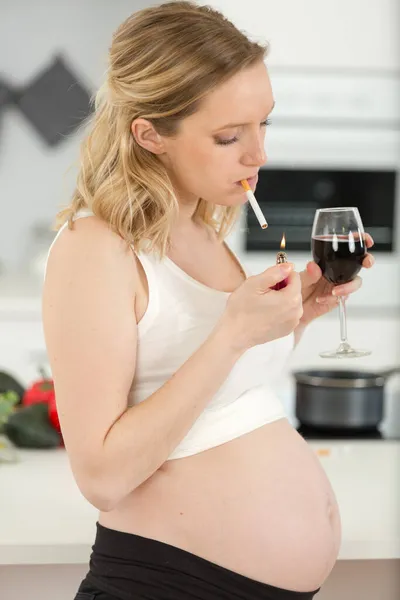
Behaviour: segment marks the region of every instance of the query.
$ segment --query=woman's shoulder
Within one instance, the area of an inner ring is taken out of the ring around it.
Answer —
[[[85,214],[85,216],[78,216],[70,224],[66,222],[59,230],[49,250],[46,271],[56,270],[65,273],[71,271],[86,271],[89,278],[93,272],[117,269],[126,280],[137,277],[137,270],[134,252],[124,239],[111,229],[110,225],[93,214]]]

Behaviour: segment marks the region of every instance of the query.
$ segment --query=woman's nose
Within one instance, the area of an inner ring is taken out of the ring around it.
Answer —
[[[267,157],[265,149],[264,144],[260,142],[259,144],[258,144],[243,156],[243,163],[247,166],[256,166],[260,167],[267,162]]]

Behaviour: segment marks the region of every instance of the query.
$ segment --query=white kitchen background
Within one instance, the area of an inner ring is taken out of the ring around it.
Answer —
[[[0,317],[2,321],[0,363],[27,382],[35,375],[43,344],[39,317],[41,276],[44,256],[53,234],[50,229],[57,209],[68,200],[73,187],[81,132],[77,132],[52,148],[47,145],[20,111],[6,106],[0,114],[0,197],[1,201],[0,242]],[[400,18],[399,3],[395,0],[376,0],[364,3],[360,0],[304,0],[300,3],[293,0],[250,0],[245,4],[230,0],[210,1],[253,37],[271,42],[269,61],[272,78],[286,69],[295,74],[320,71],[325,76],[352,73],[399,78],[400,48],[398,25]],[[1,78],[17,87],[25,85],[48,66],[55,54],[62,54],[74,73],[91,93],[101,83],[106,66],[106,56],[111,32],[131,11],[151,3],[122,0],[111,2],[103,1],[39,2],[32,5],[21,0],[2,4],[0,26]],[[388,271],[380,267],[385,260],[380,254],[373,272],[363,272],[364,288],[349,301],[349,337],[355,345],[373,348],[371,356],[358,360],[357,367],[380,369],[400,362],[400,302],[391,302],[390,288],[381,289],[375,283],[380,272],[399,294],[400,285],[400,265]],[[325,345],[334,346],[338,338],[338,318],[335,312],[311,326],[294,354],[290,369],[321,365],[318,352]],[[244,244],[235,233],[231,246],[250,267],[260,270],[274,259],[270,253],[254,264],[254,258],[244,253]],[[284,375],[281,391],[289,412],[293,412],[293,382]],[[291,257],[302,268],[304,257]],[[398,388],[394,378],[387,389]],[[379,156],[379,149],[373,147],[370,154]],[[268,154],[274,163],[273,144]],[[272,139],[274,132],[273,125],[269,131]]]
[[[77,132],[52,148],[46,144],[19,110],[6,106],[0,113],[0,368],[11,373],[26,386],[38,376],[37,367],[45,361],[44,345],[40,314],[43,256],[53,235],[49,231],[55,215],[60,206],[68,201],[73,185],[81,132]],[[208,3],[220,9],[252,37],[270,41],[271,49],[268,61],[272,73],[291,72],[297,74],[314,72],[381,76],[398,82],[400,75],[400,3],[395,0],[270,0],[219,0]],[[111,34],[120,22],[135,10],[156,3],[137,0],[69,0],[28,2],[24,0],[0,2],[0,78],[16,88],[24,86],[48,65],[55,55],[62,54],[83,85],[93,92],[102,81]],[[373,349],[371,356],[340,366],[377,370],[400,364],[400,303],[388,301],[375,282],[373,273],[364,273],[365,287],[349,301],[348,324],[350,341],[355,345]],[[366,568],[356,559],[351,568],[346,563],[338,567],[344,578],[338,580],[321,600],[367,600],[378,597],[376,581],[388,589],[379,588],[379,596],[391,600],[400,586],[390,561],[374,561]],[[294,410],[294,386],[289,373],[292,369],[322,367],[317,351],[335,346],[339,336],[338,314],[334,313],[310,327],[293,356],[287,372],[282,378],[279,390],[291,418]],[[0,564],[0,597],[10,600],[23,599],[24,588],[16,586],[18,566],[2,568]],[[398,378],[393,378],[388,387],[386,411],[399,420],[400,386]],[[252,267],[262,265],[246,253],[240,227],[232,237],[232,245],[242,261]],[[65,582],[65,589],[74,589],[71,583],[78,572],[83,573],[81,565],[69,572],[58,566],[49,579]],[[352,595],[344,584],[355,573],[367,583],[361,595]],[[400,290],[400,263],[393,265],[393,289]],[[30,576],[40,586],[42,571],[31,566]],[[384,270],[385,256],[379,255],[374,271]],[[52,593],[41,588],[41,600],[53,599]],[[70,596],[60,590],[57,600],[67,600]],[[273,259],[273,254],[265,254],[266,267]],[[325,361],[323,367],[338,367],[333,361]],[[371,154],[379,154],[379,148],[371,148]],[[299,255],[299,267],[305,258]]]

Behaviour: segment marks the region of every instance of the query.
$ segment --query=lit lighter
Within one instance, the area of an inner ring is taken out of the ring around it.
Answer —
[[[281,250],[277,253],[276,260],[276,264],[282,264],[288,262],[286,253],[284,250],[286,246],[286,241],[285,236],[283,233],[282,239],[280,245]],[[277,291],[286,287],[288,279],[286,278],[280,282],[279,282],[271,289],[277,290]]]

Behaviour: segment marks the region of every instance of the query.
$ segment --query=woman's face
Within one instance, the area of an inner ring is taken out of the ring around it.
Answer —
[[[197,202],[199,197],[211,203],[227,206],[238,206],[247,200],[239,180],[249,179],[250,186],[255,189],[258,170],[266,162],[265,147],[266,120],[272,109],[274,104],[270,81],[264,61],[260,62],[237,74],[217,88],[203,100],[198,111],[181,122],[177,134],[172,138],[162,138],[165,151],[163,158],[179,199],[186,203]]]

